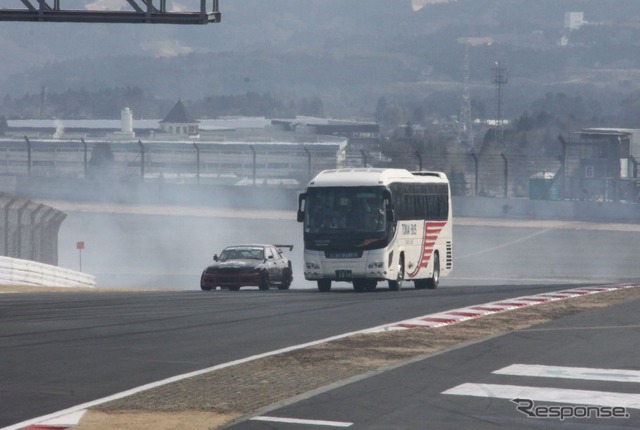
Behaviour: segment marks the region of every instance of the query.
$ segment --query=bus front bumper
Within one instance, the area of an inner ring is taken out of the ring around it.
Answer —
[[[307,251],[305,254],[305,260],[304,275],[306,280],[317,280],[326,279],[349,282],[355,279],[368,279],[383,280],[390,279],[389,272],[385,266],[381,253],[371,254],[361,259],[338,258],[332,259],[325,258],[320,252]]]

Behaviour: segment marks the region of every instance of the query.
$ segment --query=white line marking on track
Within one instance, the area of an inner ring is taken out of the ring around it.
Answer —
[[[443,392],[442,394],[491,398],[498,398],[510,400],[519,398],[537,401],[572,404],[577,405],[588,405],[640,409],[640,394],[621,393],[611,392],[553,388],[547,387],[539,387],[507,385],[464,383]]]
[[[250,418],[252,419],[250,420],[257,421],[276,422],[293,424],[312,425],[320,426],[339,427],[344,428],[349,427],[353,425],[353,423],[346,422],[342,422],[319,420],[298,419],[290,418],[276,417],[262,416]]]
[[[640,383],[640,371],[634,370],[570,367],[520,364],[514,364],[495,371],[491,372],[495,374],[537,377],[573,379],[623,382]]]
[[[540,230],[528,235],[521,237],[510,242],[498,245],[491,248],[485,249],[479,251],[464,255],[456,256],[456,260],[466,259],[466,258],[484,254],[489,253],[502,248],[508,247],[514,244],[529,240],[535,237],[546,233],[552,230],[549,228],[545,228],[547,229]]]
[[[63,428],[73,427],[77,426],[87,410],[82,410],[70,414],[58,417],[39,423],[38,422],[38,427],[56,428],[65,429]]]

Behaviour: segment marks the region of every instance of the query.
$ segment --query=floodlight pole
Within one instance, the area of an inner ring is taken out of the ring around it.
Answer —
[[[249,147],[252,152],[252,156],[253,160],[252,164],[253,174],[253,186],[257,185],[256,184],[256,153],[255,149],[253,145],[249,145]]]

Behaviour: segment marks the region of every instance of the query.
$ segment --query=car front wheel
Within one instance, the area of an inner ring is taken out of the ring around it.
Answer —
[[[319,291],[322,292],[329,292],[331,289],[331,280],[329,279],[322,279],[317,281],[317,286]]]
[[[290,262],[289,265],[283,272],[283,278],[282,282],[278,287],[278,289],[283,290],[288,290],[292,283],[292,277],[293,279],[291,264]]]

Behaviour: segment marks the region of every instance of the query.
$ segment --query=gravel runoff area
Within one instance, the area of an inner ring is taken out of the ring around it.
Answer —
[[[640,286],[544,303],[485,316],[438,328],[423,328],[356,335],[224,368],[145,391],[91,408],[84,416],[76,430],[110,430],[114,429],[141,430],[168,430],[188,428],[192,430],[210,430],[223,428],[227,425],[262,411],[293,402],[298,398],[305,397],[376,374],[382,371],[489,338],[550,321],[591,309],[605,307],[621,302],[640,299]]]

